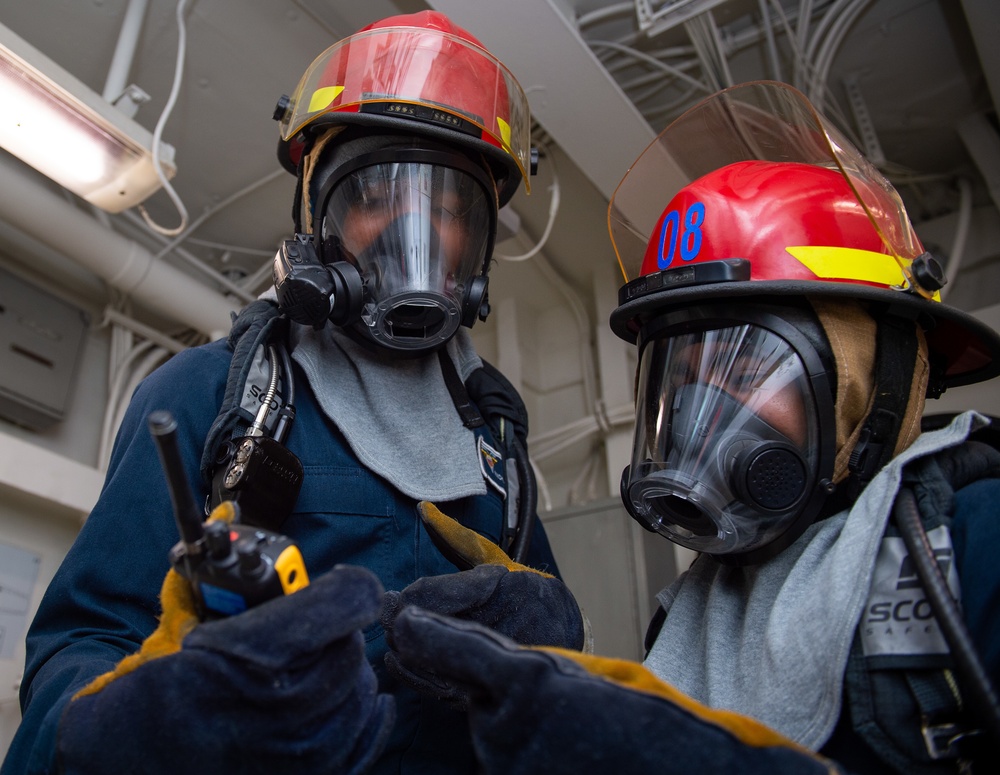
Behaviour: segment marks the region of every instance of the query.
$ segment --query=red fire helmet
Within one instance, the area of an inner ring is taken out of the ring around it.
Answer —
[[[940,302],[941,275],[914,232],[897,192],[883,175],[817,114],[803,95],[783,83],[757,82],[724,90],[695,107],[671,124],[634,163],[613,196],[608,214],[611,237],[627,284],[619,291],[619,306],[611,316],[611,328],[622,338],[634,342],[644,322],[669,309],[699,301],[768,296],[841,296],[894,305],[924,322],[930,353],[943,362],[942,383],[950,387],[984,380],[1000,374],[1000,336],[975,318]]]
[[[484,154],[494,171],[502,205],[514,194],[521,179],[529,190],[530,144],[530,118],[527,98],[511,72],[474,37],[443,14],[431,10],[385,18],[334,44],[313,61],[290,98],[280,100],[275,116],[280,122],[279,157],[288,170],[296,172],[309,133],[341,124],[381,126],[426,135]]]
[[[902,287],[907,280],[898,260],[891,254],[873,225],[869,215],[840,171],[796,162],[745,161],[733,163],[706,175],[684,187],[667,205],[651,235],[640,270],[642,276],[679,266],[732,258],[750,258],[750,280],[831,280],[865,284],[885,288]],[[878,203],[876,191],[870,197],[882,211],[887,203]]]

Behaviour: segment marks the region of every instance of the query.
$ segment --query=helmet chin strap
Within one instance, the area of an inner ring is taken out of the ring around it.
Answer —
[[[322,153],[332,140],[344,130],[346,126],[335,126],[313,138],[308,146],[304,149],[298,175],[293,207],[293,220],[295,224],[296,233],[312,233],[313,227],[313,204],[311,194],[311,187],[313,176]]]

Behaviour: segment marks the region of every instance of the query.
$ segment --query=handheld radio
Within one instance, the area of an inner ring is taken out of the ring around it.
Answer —
[[[209,522],[203,523],[184,470],[177,442],[177,424],[171,412],[153,411],[147,419],[167,481],[181,540],[168,552],[171,564],[190,584],[201,621],[234,615],[273,598],[293,592],[308,585],[308,577],[299,548],[285,535],[238,523],[239,507],[230,500],[218,506]]]

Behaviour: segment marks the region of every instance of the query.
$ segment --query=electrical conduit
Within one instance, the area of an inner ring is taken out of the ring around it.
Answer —
[[[214,340],[228,333],[231,323],[230,313],[243,305],[208,287],[162,260],[155,261],[152,253],[139,244],[110,230],[62,196],[52,191],[34,172],[8,154],[0,155],[0,189],[9,193],[0,204],[0,216],[44,244],[74,260],[124,293],[150,311],[195,329]]]

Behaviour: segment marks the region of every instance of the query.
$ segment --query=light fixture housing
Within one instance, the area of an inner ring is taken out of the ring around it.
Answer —
[[[151,133],[116,108],[79,80],[4,26],[0,26],[0,146],[64,187],[96,206],[111,213],[119,213],[142,202],[162,186],[154,165]],[[166,179],[172,178],[176,171],[173,146],[160,142],[159,161]]]

